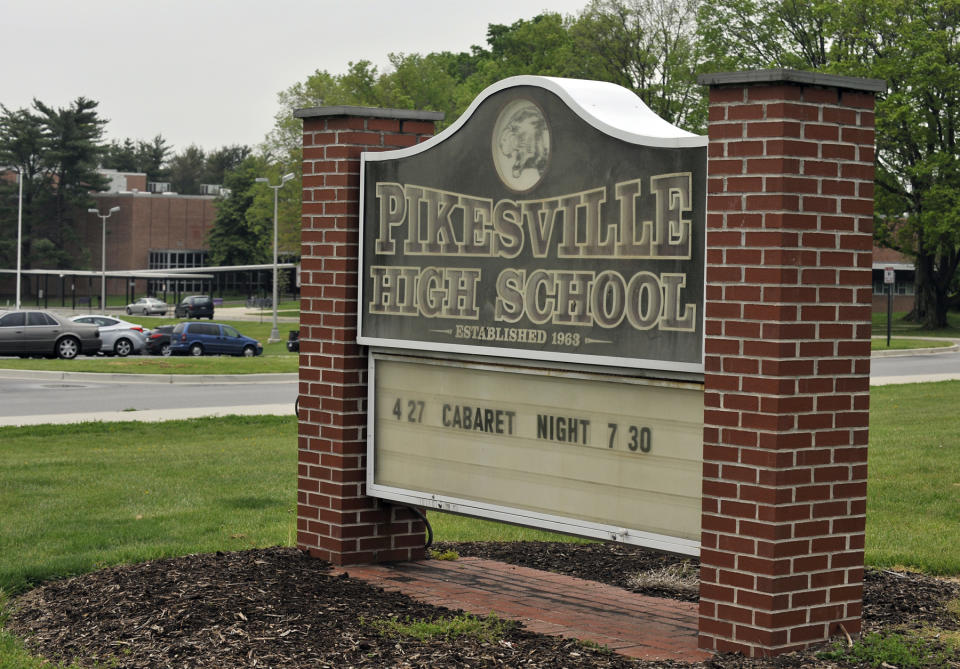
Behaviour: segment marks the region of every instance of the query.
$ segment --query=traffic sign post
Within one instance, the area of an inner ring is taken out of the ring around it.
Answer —
[[[893,301],[893,292],[895,281],[895,268],[888,266],[884,270],[884,282],[888,287],[887,332],[887,348],[890,348],[891,334],[892,309]]]

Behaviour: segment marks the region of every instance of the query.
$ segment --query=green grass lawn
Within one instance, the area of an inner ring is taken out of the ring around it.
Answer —
[[[482,519],[467,517],[431,510],[427,516],[433,529],[435,541],[461,542],[474,541],[558,541],[576,543],[586,543],[592,541],[587,539]]]
[[[960,575],[960,414],[956,409],[960,404],[960,381],[878,387],[871,389],[871,407],[866,546],[866,563],[879,567],[905,566],[940,575]]]
[[[0,589],[17,591],[29,583],[112,564],[186,553],[292,543],[295,490],[296,422],[293,417],[231,417],[160,423],[104,423],[0,429],[0,563]],[[960,575],[956,528],[960,522],[960,417],[943,407],[960,406],[960,381],[873,388],[868,498],[867,562],[876,566],[907,565],[930,573]],[[486,521],[430,512],[436,541],[555,539],[558,535]]]
[[[296,461],[296,418],[270,416],[251,418],[235,417],[158,423],[86,423],[77,426],[0,427],[0,590],[15,592],[36,581],[85,572],[102,566],[205,551],[228,550],[292,543],[295,537]]]
[[[894,312],[890,327],[892,336],[898,336],[949,337],[960,338],[960,312],[951,311],[947,313],[948,327],[935,330],[926,330],[916,323],[905,321],[906,312]],[[886,337],[887,327],[887,316],[885,312],[872,314],[872,335]]]
[[[297,426],[294,417],[229,417],[158,423],[94,423],[81,425],[0,428],[0,595],[17,593],[41,581],[90,571],[104,566],[200,552],[225,551],[295,543],[295,523]],[[960,405],[960,381],[872,388],[871,395],[871,430],[865,563],[879,567],[903,566],[937,575],[960,575],[960,553],[957,542],[960,519],[960,419],[953,407]],[[577,539],[487,521],[429,512],[436,541],[491,541]],[[44,666],[20,649],[19,641],[0,629],[0,668]]]
[[[952,342],[938,339],[920,339],[898,338],[891,338],[889,347],[885,338],[871,338],[871,350],[876,351],[899,350],[907,350],[929,348],[939,348],[953,346]]]

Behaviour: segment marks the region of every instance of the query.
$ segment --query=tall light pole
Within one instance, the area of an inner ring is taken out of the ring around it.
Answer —
[[[120,210],[120,206],[114,206],[105,214],[101,214],[98,208],[92,208],[88,209],[88,213],[94,214],[98,216],[102,219],[102,249],[101,294],[101,309],[105,314],[106,308],[106,246],[105,242],[106,238],[106,222],[109,217]]]
[[[272,302],[273,310],[272,329],[269,337],[268,342],[272,343],[280,340],[277,321],[278,309],[278,193],[285,183],[295,178],[295,173],[287,173],[281,177],[279,185],[270,185],[268,178],[255,178],[256,182],[267,183],[268,187],[274,190],[274,210],[273,233],[273,287]]]
[[[18,201],[17,245],[16,295],[15,302],[16,311],[21,308],[21,285],[22,263],[22,216],[23,194],[23,167],[17,167],[19,188]]]

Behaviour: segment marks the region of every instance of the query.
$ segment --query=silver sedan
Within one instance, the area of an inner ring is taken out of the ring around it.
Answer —
[[[135,302],[126,305],[126,312],[128,315],[137,314],[147,315],[158,314],[162,316],[166,314],[170,307],[164,301],[151,297],[138,298]]]
[[[114,355],[122,357],[142,351],[145,345],[146,337],[141,326],[106,315],[83,315],[74,317],[70,319],[75,323],[94,325],[99,328],[101,341],[101,352],[106,355]]]

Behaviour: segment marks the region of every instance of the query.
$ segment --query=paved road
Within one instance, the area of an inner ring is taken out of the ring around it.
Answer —
[[[177,376],[122,375],[0,370],[0,426],[93,421],[154,421],[233,414],[242,415],[275,414],[292,416],[298,389],[296,374],[280,374],[217,376]]]
[[[954,347],[950,349],[930,349],[923,352],[912,351],[892,352],[879,356],[875,355],[871,361],[871,385],[883,385],[922,382],[931,382],[949,380],[960,380],[960,351],[954,339]]]
[[[293,414],[298,388],[297,374],[284,374],[219,376],[94,374],[7,370],[0,369],[0,426],[93,421],[155,421],[221,415]],[[270,310],[262,312],[242,307],[217,307],[214,320],[242,320],[268,323],[273,319]],[[288,330],[297,328],[298,318],[278,317],[281,338],[285,339]],[[85,314],[89,311],[50,306],[50,310],[68,316]],[[112,309],[109,314],[124,318],[123,310]]]
[[[136,375],[0,370],[0,426],[93,421],[155,421],[221,415],[293,414],[298,390],[296,374],[196,376],[180,375]],[[871,364],[871,385],[880,385],[960,379],[960,350],[947,351],[935,349],[927,353],[903,352],[874,357]]]

